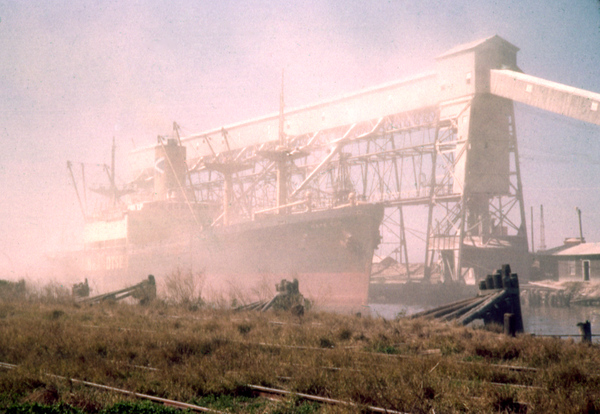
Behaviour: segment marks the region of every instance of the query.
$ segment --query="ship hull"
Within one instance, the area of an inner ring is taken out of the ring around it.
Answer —
[[[145,245],[129,245],[87,249],[78,256],[84,275],[93,281],[99,291],[107,291],[138,282],[150,274],[155,275],[160,293],[164,286],[164,281],[176,272],[195,274],[201,283],[202,296],[205,300],[244,303],[267,298],[275,292],[275,284],[284,279],[299,279],[301,293],[313,302],[318,309],[358,310],[367,305],[370,273],[373,253],[379,242],[379,227],[383,217],[383,205],[364,204],[320,211],[286,215],[272,215],[264,218],[222,227],[210,227],[200,230],[193,229],[177,237]]]

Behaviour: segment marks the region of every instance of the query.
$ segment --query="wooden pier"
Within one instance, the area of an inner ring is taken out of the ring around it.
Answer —
[[[413,318],[421,317],[432,318],[448,321],[456,321],[461,324],[466,325],[477,319],[482,319],[485,325],[494,324],[504,325],[506,333],[512,335],[523,331],[523,325],[520,300],[518,277],[516,273],[511,273],[510,265],[505,264],[493,274],[480,281],[479,285],[480,293],[474,298],[463,300],[412,315]]]

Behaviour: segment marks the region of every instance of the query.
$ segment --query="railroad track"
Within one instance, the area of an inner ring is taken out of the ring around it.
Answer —
[[[373,406],[357,404],[353,402],[340,400],[302,393],[250,384],[244,386],[252,391],[255,395],[273,400],[281,400],[289,396],[294,396],[301,399],[324,404],[337,405],[351,407],[358,407],[376,413],[403,414],[410,414],[408,413]],[[154,396],[114,387],[73,378],[69,378],[55,374],[45,373],[48,377],[66,381],[75,384],[80,384],[94,388],[125,395],[135,398],[147,400],[167,406],[183,409],[188,409],[197,412],[204,412],[220,414],[225,414],[227,413],[206,407]],[[2,362],[0,362],[0,368],[9,369],[17,369],[18,365]]]

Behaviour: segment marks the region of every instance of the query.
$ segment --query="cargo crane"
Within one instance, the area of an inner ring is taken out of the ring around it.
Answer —
[[[281,109],[280,113],[204,131],[180,138],[188,153],[189,186],[198,200],[218,202],[227,191],[227,214],[211,225],[226,226],[242,220],[251,220],[256,210],[279,212],[285,199],[293,209],[310,194],[311,205],[332,207],[346,200],[343,194],[353,194],[357,200],[385,203],[382,251],[394,257],[405,269],[407,276],[411,275],[407,238],[409,217],[422,215],[423,263],[422,277],[427,280],[435,269],[446,280],[478,279],[492,272],[502,263],[509,263],[522,277],[528,274],[528,245],[513,100],[600,126],[600,94],[563,85],[522,73],[517,64],[517,47],[497,35],[488,38],[456,47],[437,57],[435,71],[349,94],[340,98],[292,109]],[[154,168],[154,148],[143,148],[131,152],[130,160],[133,176],[141,176]],[[247,166],[225,177],[209,166],[225,158]],[[284,184],[278,175],[284,162],[287,173]],[[264,156],[279,151],[283,159]]]

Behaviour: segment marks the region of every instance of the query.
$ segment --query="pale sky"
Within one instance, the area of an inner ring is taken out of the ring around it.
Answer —
[[[92,164],[109,163],[112,138],[117,140],[119,182],[127,180],[125,156],[132,148],[154,144],[157,135],[169,133],[174,120],[188,133],[194,133],[278,111],[281,69],[286,69],[286,107],[300,106],[364,88],[433,70],[436,56],[455,46],[497,34],[520,48],[518,63],[524,73],[600,93],[600,4],[599,0],[419,1],[322,1],[86,1],[82,0],[34,1],[0,0],[0,188],[0,278],[12,278],[28,264],[27,272],[34,272],[40,254],[77,239],[82,219],[66,168],[67,160]],[[585,238],[600,243],[600,127],[554,115],[516,103],[518,137],[526,210],[535,207],[536,247],[539,243],[539,205],[544,205],[547,246],[558,246],[565,237],[579,235],[575,207],[581,208]]]

